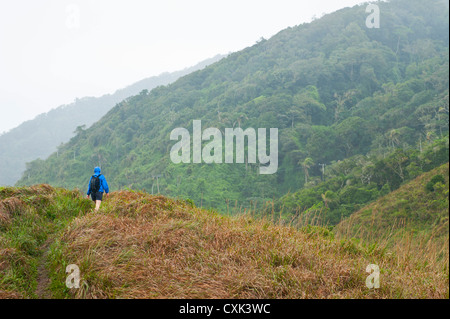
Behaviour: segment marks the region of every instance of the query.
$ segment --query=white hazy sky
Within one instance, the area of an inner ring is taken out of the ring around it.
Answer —
[[[94,0],[16,0],[2,2],[0,6],[0,134],[17,126],[23,122],[63,104],[69,104],[77,98],[107,94],[150,76],[182,69],[219,54],[238,51],[253,44],[262,37],[267,39],[289,26],[295,26],[339,9],[365,2],[361,0],[318,0],[312,1],[290,0]]]

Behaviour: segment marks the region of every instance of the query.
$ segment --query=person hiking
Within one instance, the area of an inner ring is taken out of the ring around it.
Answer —
[[[109,192],[109,188],[105,177],[101,174],[101,170],[100,167],[95,167],[94,170],[94,175],[92,175],[89,182],[87,194],[88,199],[90,194],[92,199],[95,202],[96,206],[95,205],[95,209],[96,213],[99,209],[103,198],[104,191],[107,195]]]

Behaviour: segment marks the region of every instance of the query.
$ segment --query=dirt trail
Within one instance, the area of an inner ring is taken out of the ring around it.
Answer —
[[[35,292],[38,299],[51,299],[51,294],[47,289],[50,283],[50,279],[48,275],[48,271],[45,265],[49,254],[49,246],[51,241],[47,240],[45,244],[41,247],[41,251],[44,251],[43,255],[40,258],[38,267],[37,272],[38,270],[37,279],[37,286]]]

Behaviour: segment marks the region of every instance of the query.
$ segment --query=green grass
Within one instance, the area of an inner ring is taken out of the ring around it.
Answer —
[[[24,298],[37,298],[36,291],[38,283],[38,268],[42,262],[42,257],[48,248],[46,243],[59,231],[65,228],[74,217],[86,214],[91,208],[89,201],[82,198],[79,192],[60,189],[55,189],[45,185],[25,188],[0,188],[0,270],[0,297],[11,294],[20,296]]]

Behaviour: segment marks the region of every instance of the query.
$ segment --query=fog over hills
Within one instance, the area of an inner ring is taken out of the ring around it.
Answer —
[[[221,59],[224,55],[219,55],[201,62],[194,66],[172,73],[167,72],[160,75],[147,78],[135,83],[112,94],[107,94],[100,97],[87,97],[76,99],[73,103],[58,107],[46,113],[41,114],[32,120],[25,122],[0,136],[0,185],[14,185],[25,169],[25,163],[39,158],[45,159],[52,153],[56,151],[57,146],[68,141],[75,133],[77,127],[82,126],[89,127],[107,113],[112,107],[126,98],[137,94],[143,90],[150,90],[158,86],[166,85],[189,73],[200,69]]]

